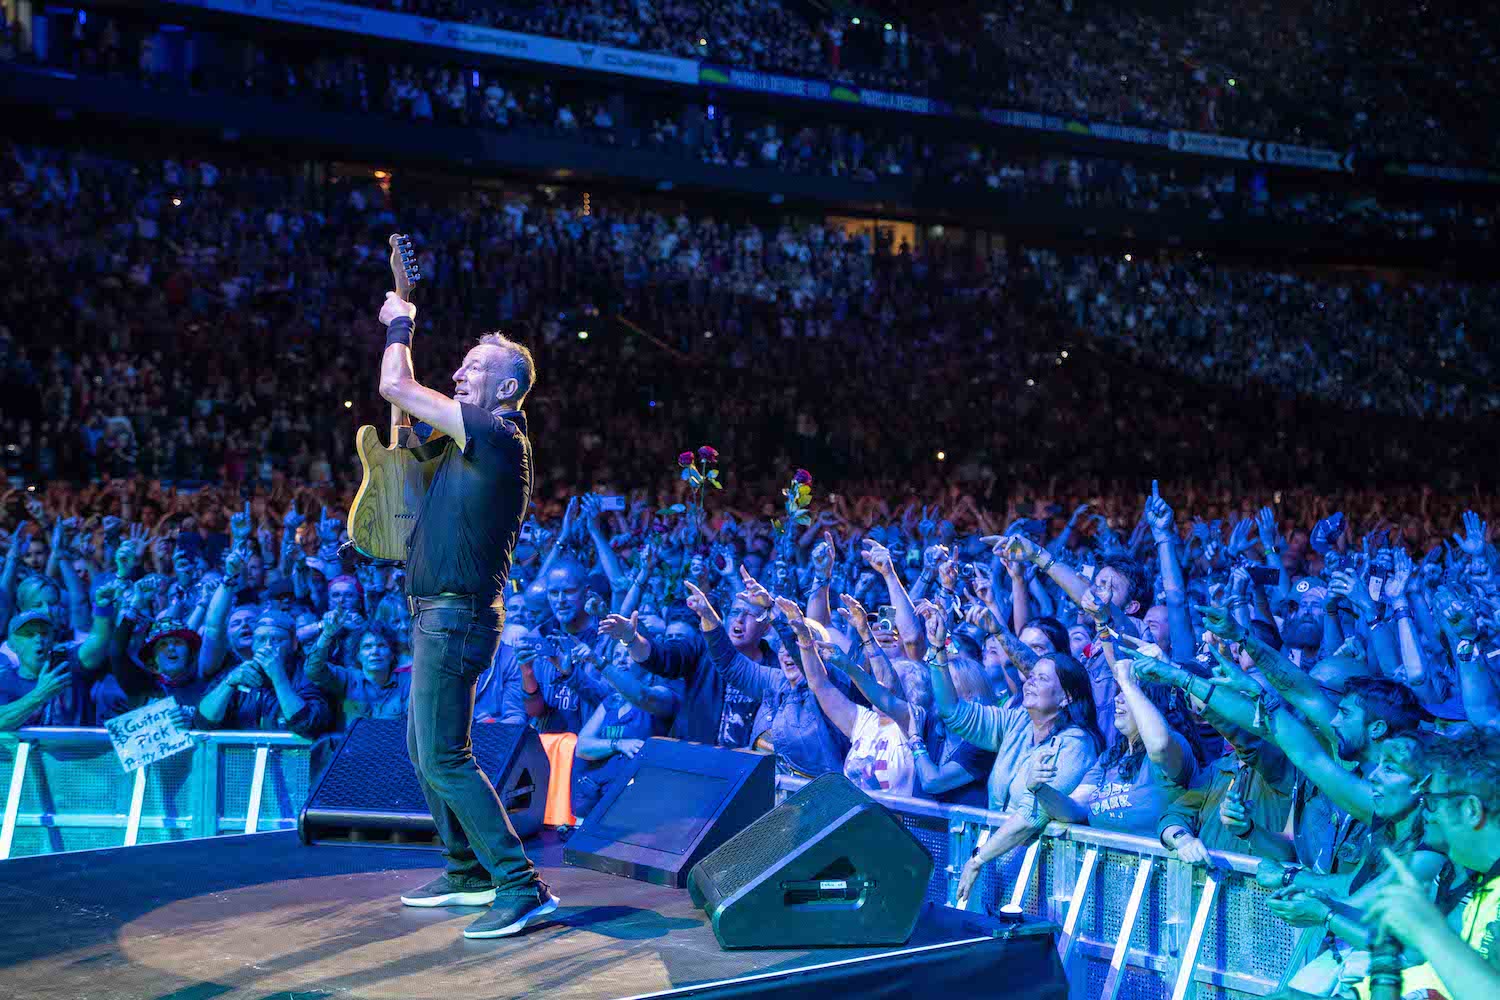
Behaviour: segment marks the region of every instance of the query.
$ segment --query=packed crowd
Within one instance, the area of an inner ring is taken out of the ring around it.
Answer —
[[[198,92],[256,94],[297,102],[298,106],[383,114],[406,120],[460,126],[482,125],[515,134],[658,152],[720,166],[759,168],[867,182],[896,179],[962,194],[967,187],[1081,208],[1104,208],[1234,223],[1259,221],[1327,227],[1350,239],[1494,241],[1495,202],[1447,193],[1393,198],[1354,185],[1338,191],[1287,184],[1262,169],[1209,168],[1063,154],[1029,153],[966,140],[920,135],[908,127],[838,124],[769,110],[629,92],[595,81],[559,80],[518,69],[503,73],[449,62],[390,62],[296,40],[264,41],[200,31],[205,50],[217,53],[173,74],[163,74],[151,46],[161,23],[143,15],[125,19],[97,10],[66,45],[53,45],[46,61],[78,72],[139,79],[167,88],[186,83]]]
[[[1184,12],[1095,3],[928,6],[895,0],[884,5],[889,15],[812,20],[799,8],[783,3],[606,0],[560,5],[537,5],[484,0],[360,0],[365,5],[750,68],[777,71],[965,102],[1150,126],[1182,128],[1331,148],[1353,148],[1418,160],[1493,161],[1497,150],[1485,109],[1494,98],[1499,58],[1493,26],[1470,9],[1449,0],[1388,5],[1375,12],[1350,0],[1322,0],[1316,3],[1201,3]]]
[[[654,734],[762,751],[789,775],[843,774],[863,789],[987,807],[1004,819],[962,871],[960,896],[969,894],[987,864],[1037,836],[1050,820],[1155,837],[1189,863],[1216,866],[1223,851],[1257,855],[1273,913],[1297,927],[1323,927],[1326,941],[1292,985],[1315,995],[1340,996],[1363,981],[1377,925],[1421,943],[1405,982],[1455,983],[1439,927],[1493,907],[1500,847],[1499,557],[1487,522],[1467,511],[1454,523],[1332,513],[1313,522],[1239,501],[1227,519],[1191,517],[1152,487],[1108,510],[1081,504],[1068,515],[1039,500],[989,512],[971,495],[924,507],[829,495],[807,470],[789,471],[776,520],[723,508],[690,485],[709,473],[732,480],[733,464],[708,445],[678,455],[685,486],[673,496],[609,503],[593,492],[570,498],[560,518],[545,495],[521,534],[497,658],[478,681],[474,719],[576,734],[571,808],[583,818]],[[231,490],[178,491],[139,479],[6,495],[0,610],[8,638],[0,654],[0,731],[28,725],[89,725],[170,696],[183,727],[290,731],[316,740],[359,718],[401,718],[409,695],[411,625],[398,568],[366,565],[346,544],[340,497],[282,482],[244,502]],[[1425,929],[1392,901],[1433,917]]]
[[[378,342],[361,309],[388,280],[383,238],[396,227],[416,233],[426,279],[418,296],[435,317],[434,356],[450,356],[474,330],[503,324],[525,329],[549,378],[532,395],[532,427],[552,442],[547,481],[646,485],[630,455],[663,453],[682,430],[711,437],[742,456],[737,484],[764,494],[789,460],[816,461],[845,492],[897,497],[938,488],[946,476],[987,493],[1010,481],[1042,493],[1063,453],[1083,493],[1114,493],[1120,477],[1113,438],[1127,428],[1162,475],[1199,486],[1340,488],[1356,470],[1449,490],[1489,479],[1481,429],[1496,403],[1482,331],[1495,306],[1492,287],[1385,283],[1212,267],[1194,260],[1102,260],[1035,248],[985,251],[937,240],[894,249],[880,234],[785,218],[774,224],[689,217],[674,203],[637,205],[481,187],[448,191],[428,180],[413,194],[364,174],[325,180],[275,167],[187,160],[150,161],[15,147],[6,159],[1,213],[14,237],[0,252],[26,280],[3,292],[13,326],[0,331],[8,472],[18,483],[140,474],[172,482],[270,483],[276,474],[317,484],[347,483],[354,474],[351,428],[382,418],[373,380],[360,358]],[[1407,416],[1471,417],[1468,425],[1417,427]],[[1259,436],[1230,433],[1235,425],[1265,428]],[[885,457],[882,472],[862,457]]]

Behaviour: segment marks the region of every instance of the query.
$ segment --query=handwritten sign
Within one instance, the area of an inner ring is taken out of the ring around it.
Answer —
[[[189,732],[180,725],[178,720],[179,708],[174,696],[152,702],[140,708],[106,721],[105,725],[124,771],[131,772],[190,748],[194,742]]]

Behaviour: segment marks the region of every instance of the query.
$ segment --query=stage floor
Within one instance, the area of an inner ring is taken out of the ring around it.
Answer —
[[[385,847],[301,846],[292,831],[19,859],[0,863],[0,903],[8,917],[0,942],[0,993],[9,998],[68,998],[72,1000],[427,1000],[456,1000],[543,995],[553,998],[618,998],[880,954],[894,949],[832,949],[724,952],[718,947],[705,916],[692,907],[687,893],[562,865],[561,844],[549,839],[528,846],[563,905],[553,919],[512,940],[468,941],[459,933],[481,910],[474,908],[415,909],[399,905],[398,895],[440,870],[441,858],[435,852]],[[956,940],[962,935],[924,920],[907,948]]]

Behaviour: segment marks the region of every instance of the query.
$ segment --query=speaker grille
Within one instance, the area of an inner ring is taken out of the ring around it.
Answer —
[[[700,864],[699,869],[706,882],[702,887],[710,898],[724,899],[739,891],[786,856],[788,845],[805,845],[839,817],[860,807],[883,808],[848,782],[841,774],[826,774],[812,781],[754,824],[732,837]]]
[[[339,756],[341,766],[330,768],[316,794],[317,807],[327,810],[356,809],[390,812],[427,814],[428,808],[406,749],[406,724],[404,720],[359,720],[351,729]],[[525,732],[524,727],[509,725],[475,725],[473,729],[472,749],[480,767],[494,784],[503,779],[516,750],[516,744]]]

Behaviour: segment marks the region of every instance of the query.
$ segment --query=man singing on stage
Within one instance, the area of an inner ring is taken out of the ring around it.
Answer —
[[[491,910],[464,930],[468,938],[493,938],[519,933],[531,922],[555,911],[559,901],[537,874],[491,784],[472,756],[470,737],[476,679],[494,660],[503,624],[505,585],[531,490],[532,462],[522,403],[535,378],[531,352],[499,334],[483,335],[454,374],[453,398],[418,383],[413,374],[410,347],[416,307],[390,291],[378,317],[389,328],[380,379],[380,395],[406,413],[448,436],[438,466],[418,511],[407,554],[406,577],[412,612],[413,659],[408,730],[409,753],[445,849],[447,872],[401,899],[408,906],[491,905]]]

